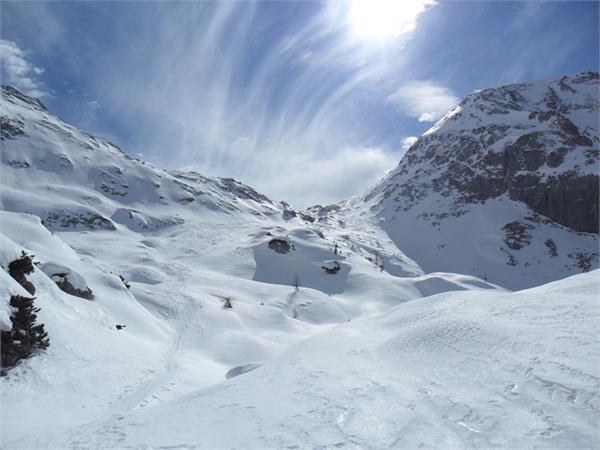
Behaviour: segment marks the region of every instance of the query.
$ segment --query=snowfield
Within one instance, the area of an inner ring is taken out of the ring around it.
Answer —
[[[26,278],[36,287],[35,300],[51,346],[7,370],[0,380],[0,447],[5,449],[132,448],[586,448],[600,448],[600,345],[598,336],[600,280],[597,268],[597,234],[578,232],[543,218],[530,227],[531,211],[525,204],[502,196],[465,207],[468,213],[432,221],[412,218],[439,207],[439,195],[432,192],[410,212],[398,210],[397,199],[385,196],[386,185],[341,204],[296,211],[231,178],[208,178],[193,172],[167,171],[128,156],[111,143],[70,126],[48,112],[40,102],[3,86],[0,104],[2,159],[0,166],[0,330],[12,329],[10,295],[29,295],[8,273],[8,265],[24,252],[34,256],[35,268]],[[516,293],[508,290],[557,281]]]
[[[598,296],[600,285],[597,271],[525,291],[513,293],[491,292],[451,292],[405,303],[381,315],[353,320],[298,344],[275,359],[248,372],[151,408],[138,408],[131,411],[115,410],[103,418],[78,427],[62,428],[7,443],[5,448],[404,448],[598,448],[600,441],[598,422],[600,418],[600,341],[596,330],[600,315]]]

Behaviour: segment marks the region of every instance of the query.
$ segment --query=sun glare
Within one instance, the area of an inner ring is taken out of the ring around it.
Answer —
[[[350,9],[350,21],[353,32],[357,37],[369,39],[382,39],[391,38],[409,32],[415,29],[417,16],[431,5],[435,3],[433,0],[353,0]]]

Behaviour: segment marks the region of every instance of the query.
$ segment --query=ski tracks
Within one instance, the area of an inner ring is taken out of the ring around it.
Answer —
[[[167,345],[162,357],[155,370],[150,370],[152,374],[150,378],[140,382],[131,392],[127,392],[120,400],[116,406],[116,410],[123,414],[140,407],[145,407],[160,402],[160,391],[170,391],[173,385],[179,368],[178,359],[185,352],[184,345],[185,338],[193,320],[199,316],[195,313],[202,307],[194,299],[186,294],[179,293],[178,300],[169,305],[169,310],[174,330],[173,338]],[[196,325],[201,326],[200,320]]]

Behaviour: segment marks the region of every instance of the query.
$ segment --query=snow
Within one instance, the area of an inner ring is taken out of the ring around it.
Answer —
[[[5,270],[25,250],[40,263],[27,278],[36,286],[35,303],[50,338],[50,347],[15,366],[0,381],[0,447],[9,449],[56,448],[293,448],[474,447],[598,447],[598,349],[594,325],[598,318],[598,270],[526,291],[512,293],[505,289],[546,282],[579,272],[560,267],[564,258],[536,263],[550,235],[561,253],[588,248],[596,242],[595,236],[576,235],[555,224],[531,232],[533,244],[523,254],[528,270],[506,273],[505,254],[498,252],[499,233],[495,226],[529,214],[525,208],[500,199],[467,216],[452,218],[442,235],[390,207],[403,227],[391,229],[392,216],[380,217],[359,197],[340,207],[313,208],[305,213],[316,218],[313,224],[235,180],[207,178],[193,172],[165,171],[127,156],[111,143],[73,128],[32,103],[3,94],[0,104],[2,114],[23,119],[25,134],[2,142],[0,217],[0,329],[10,329],[9,295],[27,293]],[[92,289],[94,296],[91,302],[63,293],[51,277],[64,272],[75,287]],[[275,237],[290,243],[289,252],[277,252],[268,244]],[[463,254],[467,244],[479,249],[485,260],[471,260]],[[437,207],[434,201],[424,204],[422,212]]]
[[[276,358],[251,371],[154,407],[113,414],[85,425],[55,430],[8,443],[7,448],[112,448],[116,447],[245,448],[414,448],[597,448],[600,444],[598,398],[600,342],[595,331],[600,315],[598,296],[600,285],[597,271],[522,292],[451,292],[405,303],[381,315],[357,319],[304,341]]]

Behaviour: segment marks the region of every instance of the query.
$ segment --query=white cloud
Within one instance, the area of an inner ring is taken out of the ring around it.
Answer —
[[[402,85],[393,93],[387,97],[387,101],[393,104],[406,114],[416,118],[422,122],[433,122],[441,117],[460,101],[452,90],[444,86],[437,84],[432,81],[411,81]]]
[[[47,95],[42,83],[37,78],[43,73],[44,69],[35,66],[30,62],[28,53],[19,48],[15,42],[8,40],[0,39],[0,63],[3,83],[10,84],[21,90],[26,94],[35,97],[42,97]]]
[[[414,31],[417,26],[417,20],[418,16],[429,8],[438,4],[432,0],[353,0],[350,5],[350,20],[353,31],[359,38],[373,38],[384,39],[390,36],[396,36]]]
[[[346,198],[351,194],[359,193],[374,185],[390,170],[398,163],[397,156],[393,156],[378,148],[347,148],[320,159],[310,159],[302,161],[292,159],[284,170],[286,176],[259,183],[258,187],[268,192],[277,191],[283,196],[277,200],[293,199],[293,207],[307,207],[318,203],[323,205],[336,202]]]
[[[413,136],[408,136],[410,137],[406,137],[402,142],[402,151],[405,152],[413,145],[415,144],[418,139],[417,137]]]

